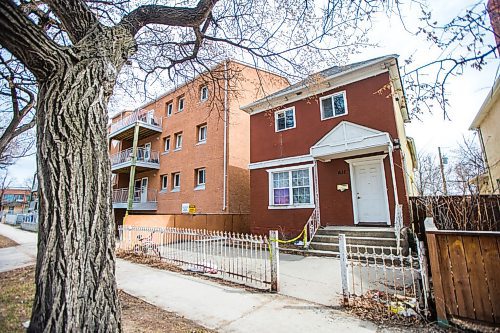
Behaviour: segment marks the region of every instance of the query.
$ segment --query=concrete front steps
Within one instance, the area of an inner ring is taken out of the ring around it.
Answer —
[[[396,248],[397,244],[394,232],[394,228],[390,227],[365,227],[343,226],[329,226],[318,229],[308,249],[304,249],[299,247],[293,248],[281,248],[280,252],[305,255],[318,256],[328,256],[335,257],[339,255],[339,249],[338,245],[339,234],[345,234],[348,250],[350,245],[355,245],[360,247],[358,248],[352,247],[353,252],[358,250],[365,251],[365,245],[369,254],[374,252],[378,254],[382,253],[389,254],[391,253],[396,254]]]

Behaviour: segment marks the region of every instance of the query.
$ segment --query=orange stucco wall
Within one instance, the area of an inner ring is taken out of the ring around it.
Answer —
[[[233,232],[242,233],[249,233],[250,229],[249,222],[249,214],[208,214],[182,215],[129,215],[124,218],[124,226],[158,227],[169,227],[193,229],[201,229]]]

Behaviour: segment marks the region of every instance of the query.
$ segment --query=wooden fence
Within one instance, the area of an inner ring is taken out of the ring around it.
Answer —
[[[438,322],[447,323],[448,319],[458,318],[483,322],[496,325],[500,325],[500,232],[470,231],[444,230],[438,230],[434,224],[433,218],[426,218],[424,223],[429,255]]]

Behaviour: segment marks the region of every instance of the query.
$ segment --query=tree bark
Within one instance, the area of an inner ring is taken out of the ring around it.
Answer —
[[[70,61],[63,62],[51,76],[39,84],[38,107],[37,111],[38,175],[40,196],[38,249],[36,275],[36,292],[29,332],[121,332],[120,309],[115,278],[115,229],[112,210],[109,155],[107,141],[107,103],[114,86],[117,74],[124,61],[134,49],[133,37],[123,29],[102,28],[99,32],[73,47]]]

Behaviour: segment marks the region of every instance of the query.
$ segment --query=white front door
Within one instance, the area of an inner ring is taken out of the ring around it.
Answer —
[[[141,179],[141,202],[147,202],[148,178],[146,177]]]
[[[355,203],[357,215],[356,221],[359,223],[389,223],[387,200],[387,195],[385,187],[385,182],[381,161],[375,161],[370,163],[365,163],[354,166],[355,188],[353,188],[354,193],[353,197],[356,202]]]

